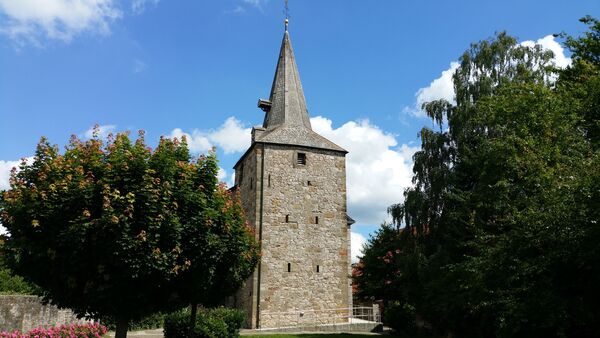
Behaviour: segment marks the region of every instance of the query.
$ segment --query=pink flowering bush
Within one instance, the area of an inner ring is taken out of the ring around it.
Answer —
[[[26,333],[21,333],[20,331],[8,332],[0,332],[0,338],[101,338],[107,331],[106,327],[97,323],[92,324],[88,323],[86,324],[81,324],[63,325],[50,328],[36,328]]]

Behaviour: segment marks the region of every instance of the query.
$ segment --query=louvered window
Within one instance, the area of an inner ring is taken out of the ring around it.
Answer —
[[[304,153],[297,153],[297,159],[296,163],[299,165],[306,165],[306,154]]]

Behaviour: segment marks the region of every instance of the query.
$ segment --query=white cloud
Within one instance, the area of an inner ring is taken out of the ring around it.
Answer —
[[[213,132],[209,133],[209,138],[224,150],[226,154],[243,151],[249,147],[251,140],[251,128],[244,128],[241,122],[233,117],[229,117],[219,129]]]
[[[122,13],[118,8],[115,0],[0,0],[0,33],[5,34],[19,45],[30,43],[41,46],[41,40],[45,38],[70,42],[74,36],[87,32],[106,35],[110,33],[110,23],[122,17]]]
[[[251,5],[260,9],[262,9],[262,6],[268,2],[268,0],[243,0],[244,3]]]
[[[219,166],[219,170],[217,176],[219,182],[224,182],[228,187],[232,187],[234,185],[235,179],[235,174],[234,170],[231,174],[228,174],[227,170]]]
[[[21,162],[20,160],[16,161],[6,161],[0,160],[0,191],[2,190],[6,190],[10,188],[9,180],[10,178],[10,173],[13,168],[18,168]]]
[[[219,181],[224,181],[225,178],[226,180],[227,174],[226,170],[221,167],[220,166],[217,175],[217,177]]]
[[[9,189],[10,187],[9,178],[10,180],[10,173],[13,167],[19,168],[21,161],[6,161],[0,160],[0,191]],[[0,224],[0,235],[7,233],[6,229]]]
[[[536,41],[528,40],[521,42],[521,45],[532,47],[536,44],[541,45],[544,49],[552,51],[554,55],[553,61],[556,67],[561,68],[565,68],[571,64],[572,59],[565,56],[563,47],[556,41],[554,35],[548,35]]]
[[[18,172],[22,160],[8,161],[0,160],[0,191],[10,189],[10,175],[13,168],[16,168]],[[7,233],[6,229],[0,223],[0,234],[5,234]],[[25,158],[27,163],[30,164],[33,162],[33,156]]]
[[[451,103],[455,103],[455,94],[452,79],[453,74],[459,66],[459,62],[453,61],[447,70],[442,71],[441,76],[435,79],[426,87],[420,88],[415,94],[416,99],[413,107],[404,107],[403,112],[408,113],[417,117],[425,117],[426,115],[422,108],[422,104],[428,102],[440,99],[444,99]],[[541,45],[545,50],[551,50],[554,54],[553,63],[559,68],[564,68],[571,64],[571,59],[565,56],[563,47],[556,41],[553,35],[548,35],[536,41],[527,40],[520,43],[521,45],[531,47],[537,44]]]
[[[428,87],[422,88],[417,91],[416,95],[418,107],[420,108],[422,104],[428,102],[439,99],[445,99],[450,102],[455,102],[455,96],[452,77],[459,65],[459,62],[451,62],[449,69],[443,71],[440,77],[432,81]]]
[[[213,146],[212,144],[204,134],[197,130],[194,130],[191,134],[184,132],[181,128],[177,128],[172,131],[168,137],[181,139],[185,135],[189,148],[192,153],[204,153],[211,149]]]
[[[459,62],[452,61],[448,70],[442,71],[441,76],[435,79],[426,87],[420,88],[415,95],[416,99],[414,107],[405,107],[404,111],[418,117],[425,117],[426,115],[422,108],[423,103],[424,103],[440,99],[445,99],[449,102],[455,102],[455,95],[453,85],[452,77],[459,65]]]
[[[267,4],[269,0],[242,0],[240,1],[244,4],[242,5],[238,5],[232,10],[226,10],[225,13],[227,14],[231,14],[240,15],[246,13],[248,7],[254,7],[260,11],[260,12],[264,13],[264,5],[266,5]]]
[[[412,171],[412,155],[418,148],[404,144],[400,146],[397,142],[395,136],[385,132],[368,121],[348,122],[338,128],[333,128],[331,120],[318,116],[311,119],[313,130],[343,147],[349,151],[347,158],[347,174],[348,206],[349,214],[357,221],[357,225],[377,225],[385,220],[389,220],[386,207],[402,201],[404,189],[411,185]],[[250,145],[250,128],[245,128],[241,122],[234,117],[230,117],[217,129],[208,131],[194,130],[190,133],[186,132],[179,128],[173,130],[168,137],[180,138],[185,134],[192,153],[203,153],[216,146],[222,149],[226,154],[239,153],[245,151]],[[227,183],[232,186],[234,181],[232,172]],[[219,179],[223,181],[226,174],[224,170],[220,174]]]
[[[111,133],[115,130],[116,126],[114,125],[99,125],[98,128],[98,135],[97,135],[100,139],[104,139]],[[83,137],[89,139],[93,138],[94,134],[94,131],[95,127],[91,127],[83,133]]]
[[[235,14],[242,14],[246,13],[246,9],[239,5],[232,10],[228,12],[230,13]]]
[[[363,246],[366,242],[366,238],[362,235],[358,233],[354,232],[351,232],[351,262],[356,264],[359,260],[359,256],[363,256],[362,248],[363,250]]]
[[[399,147],[394,135],[385,132],[365,120],[354,122],[348,122],[336,129],[332,128],[332,120],[319,116],[310,119],[313,130],[336,143],[349,151],[347,158],[347,169],[348,211],[350,216],[356,220],[358,224],[367,224],[376,225],[390,218],[387,214],[387,208],[392,204],[402,202],[404,189],[411,186],[412,170],[412,154],[420,148],[404,145]]]
[[[230,187],[234,186],[235,182],[235,171],[233,171],[229,178],[230,179],[226,182]]]
[[[143,13],[148,5],[156,6],[160,0],[133,0],[131,6],[132,12],[135,14],[139,14]]]
[[[251,138],[251,128],[244,128],[244,125],[234,117],[229,117],[217,130],[203,131],[195,129],[190,133],[185,132],[179,128],[174,129],[168,137],[175,137],[180,138],[185,134],[190,150],[194,153],[202,153],[207,151],[214,146],[220,148],[227,154],[245,151],[250,146]]]

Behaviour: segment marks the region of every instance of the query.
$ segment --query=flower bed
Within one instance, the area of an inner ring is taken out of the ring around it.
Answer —
[[[107,332],[107,328],[104,326],[97,323],[93,324],[81,324],[65,325],[49,328],[37,328],[25,333],[19,331],[9,332],[0,332],[0,338],[99,338]]]

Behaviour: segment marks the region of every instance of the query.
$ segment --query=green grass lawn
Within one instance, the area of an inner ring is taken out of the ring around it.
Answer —
[[[376,337],[375,335],[355,334],[278,334],[274,335],[270,335],[248,336],[254,338],[363,338],[367,337],[372,338]],[[384,337],[394,338],[395,337],[389,336]]]

